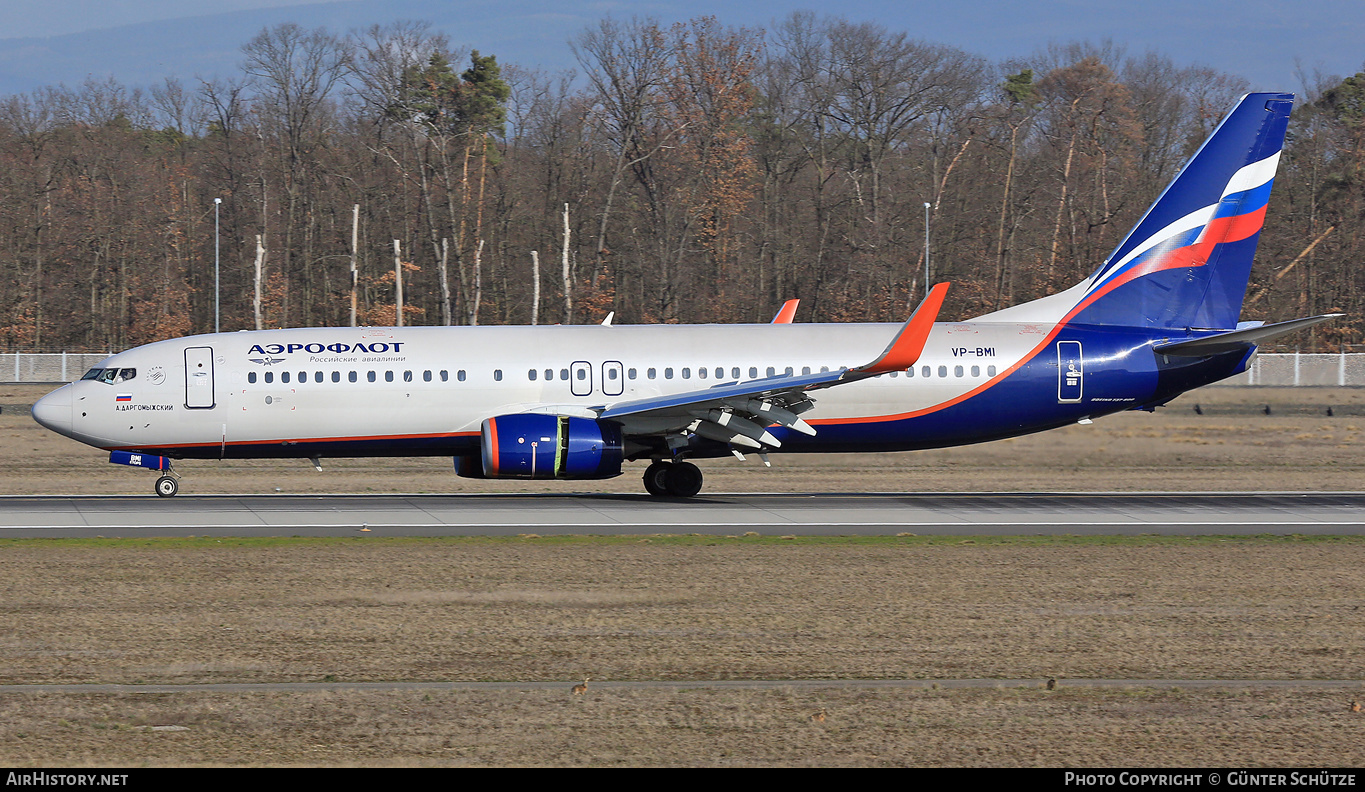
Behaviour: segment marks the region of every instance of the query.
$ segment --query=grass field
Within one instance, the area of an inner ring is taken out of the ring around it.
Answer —
[[[1365,690],[1365,588],[1360,583],[1365,541],[1353,538],[885,538],[810,540],[657,536],[622,538],[0,541],[0,683],[348,682],[365,680],[554,682],[558,685],[497,690],[292,690],[164,693],[0,692],[0,764],[41,766],[213,765],[702,766],[1360,766],[1365,763],[1365,716],[1348,708]],[[1154,414],[1125,414],[1055,432],[986,446],[911,454],[774,460],[773,471],[726,460],[707,465],[708,486],[716,491],[1227,490],[1361,490],[1362,397],[1351,390],[1218,389]],[[457,480],[441,461],[329,463],[321,475],[305,464],[187,464],[184,493],[287,491],[523,491],[532,484]],[[101,453],[44,433],[16,408],[28,391],[0,390],[5,492],[149,492],[150,478],[105,463]],[[1021,688],[841,688],[838,679],[1036,679]],[[1085,686],[1065,683],[1074,678],[1306,680],[1300,686]],[[714,688],[705,680],[828,679],[827,687]],[[617,688],[619,680],[698,681],[697,687]],[[603,485],[634,492],[634,474]],[[587,695],[568,690],[590,676]]]

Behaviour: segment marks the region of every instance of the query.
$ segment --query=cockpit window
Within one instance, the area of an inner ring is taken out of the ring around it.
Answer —
[[[94,380],[108,384],[127,381],[135,378],[137,373],[136,368],[110,368],[106,369],[94,368],[84,374],[81,380]]]

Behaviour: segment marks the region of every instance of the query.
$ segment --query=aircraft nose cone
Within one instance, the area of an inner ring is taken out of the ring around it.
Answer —
[[[32,407],[32,415],[36,422],[48,429],[63,435],[70,436],[72,428],[72,396],[70,386],[64,386],[38,400]]]

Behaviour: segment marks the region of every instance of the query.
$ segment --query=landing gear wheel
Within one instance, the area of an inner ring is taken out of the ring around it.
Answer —
[[[656,497],[668,495],[667,480],[667,474],[672,465],[655,460],[646,470],[643,476],[643,483],[649,494]]]
[[[155,487],[156,494],[161,497],[172,497],[176,495],[178,491],[178,483],[175,478],[168,476],[163,476],[157,479]]]
[[[703,482],[702,473],[698,467],[688,462],[676,462],[669,466],[666,475],[664,476],[668,494],[677,497],[693,497],[701,490]]]

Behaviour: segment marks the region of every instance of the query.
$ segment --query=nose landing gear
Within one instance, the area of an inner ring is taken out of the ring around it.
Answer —
[[[172,475],[163,475],[157,479],[155,486],[156,494],[161,497],[172,497],[178,493],[178,482]]]
[[[110,452],[110,463],[151,469],[163,473],[156,481],[154,492],[161,497],[172,497],[178,493],[178,480],[171,464],[171,459],[167,457],[137,452],[121,451]]]

